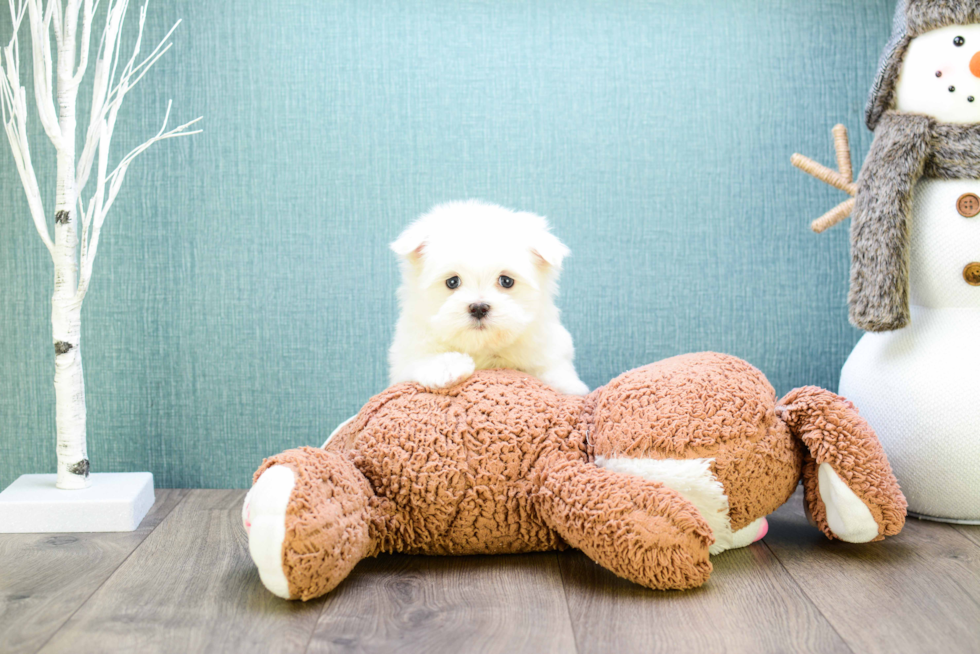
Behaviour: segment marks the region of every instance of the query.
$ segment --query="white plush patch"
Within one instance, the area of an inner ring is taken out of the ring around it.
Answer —
[[[869,509],[864,503],[840,478],[828,463],[821,463],[818,469],[818,487],[820,496],[826,507],[827,522],[832,532],[843,541],[853,543],[864,543],[869,542],[878,536],[879,528]]]
[[[243,506],[243,521],[249,536],[249,552],[259,571],[261,581],[270,592],[285,599],[290,599],[288,583],[283,570],[282,550],[285,533],[285,522],[286,510],[290,496],[295,485],[295,475],[292,469],[286,466],[276,465],[265,471],[246,496]]]
[[[732,534],[732,543],[729,549],[736,549],[748,546],[761,538],[760,533],[764,534],[768,529],[766,516],[756,520],[740,530]]]
[[[684,460],[636,458],[614,458],[596,457],[596,464],[613,471],[637,476],[662,483],[678,493],[688,501],[695,505],[712,530],[716,541],[709,549],[710,554],[715,555],[732,548],[743,547],[751,543],[761,527],[755,522],[737,533],[744,536],[754,524],[753,538],[743,543],[744,537],[736,538],[731,529],[728,500],[721,483],[715,478],[710,469],[713,459],[688,459]]]

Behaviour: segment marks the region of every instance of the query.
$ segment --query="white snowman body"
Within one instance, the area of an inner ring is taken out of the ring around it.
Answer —
[[[910,227],[910,325],[900,330],[863,335],[842,369],[839,392],[853,401],[877,432],[909,504],[909,513],[942,520],[980,523],[980,399],[976,392],[980,378],[980,287],[968,269],[980,272],[980,215],[973,216],[972,194],[980,207],[980,180],[950,180],[922,179],[914,188]],[[901,112],[925,114],[947,123],[980,123],[980,75],[973,71],[980,71],[980,25],[946,27],[928,32],[911,41],[896,92],[896,109]]]

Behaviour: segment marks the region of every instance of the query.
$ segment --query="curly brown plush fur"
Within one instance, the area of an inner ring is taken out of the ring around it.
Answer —
[[[874,435],[850,404],[825,390],[801,388],[778,404],[773,389],[760,371],[733,357],[711,353],[678,357],[628,372],[586,397],[564,396],[524,373],[507,370],[480,371],[456,387],[432,391],[414,383],[398,384],[371,400],[323,449],[303,448],[268,458],[255,474],[255,480],[272,465],[289,465],[297,478],[287,508],[282,560],[291,598],[311,599],[331,591],[360,559],[382,552],[433,554],[513,553],[575,547],[615,573],[652,589],[683,589],[703,584],[711,573],[708,548],[714,541],[713,531],[695,505],[662,483],[598,466],[597,457],[710,460],[713,477],[723,486],[733,527],[739,529],[770,513],[790,497],[804,472],[804,459],[830,463],[870,508],[882,536],[898,532],[904,519],[904,500]],[[807,500],[824,532],[834,537],[820,511],[818,488],[807,485]]]
[[[879,534],[876,540],[899,533],[904,525],[906,510],[905,501],[897,501],[902,495],[885,456],[872,429],[860,416],[852,403],[828,391],[815,387],[804,387],[793,391],[783,398],[779,410],[780,416],[799,437],[807,448],[803,472],[803,481],[808,512],[822,531],[830,538],[835,538],[826,521],[826,508],[817,490],[817,466],[827,462],[853,492],[868,506],[879,527]]]

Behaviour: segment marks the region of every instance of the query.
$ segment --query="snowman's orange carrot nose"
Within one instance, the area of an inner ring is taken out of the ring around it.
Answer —
[[[980,78],[980,50],[975,54],[974,54],[970,62],[970,70],[972,74],[976,77]]]

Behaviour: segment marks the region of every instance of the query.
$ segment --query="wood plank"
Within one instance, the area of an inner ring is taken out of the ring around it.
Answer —
[[[249,556],[246,534],[239,518],[244,491],[194,490],[121,566],[44,647],[41,652],[157,652],[303,652],[323,603],[284,602],[266,591]]]
[[[564,653],[576,651],[565,600],[556,552],[525,555],[456,557],[386,555],[361,562],[350,577],[329,596],[307,652],[325,653],[348,652],[424,652],[428,654],[468,652],[499,653]]]
[[[965,525],[953,524],[953,528],[979,547],[980,547],[980,525]]]
[[[770,521],[771,528],[765,542],[783,565],[855,652],[980,652],[980,550],[966,536],[947,524],[910,519],[901,534],[881,542],[857,545],[828,540],[808,524],[802,512],[802,496],[798,493],[789,504],[781,508]]]
[[[0,653],[36,652],[106,580],[174,508],[184,497],[187,491],[173,490],[157,490],[153,506],[136,531],[115,533],[29,534],[0,534],[0,621]]]
[[[613,652],[617,654],[658,652],[681,654],[688,652],[750,652],[757,654],[768,652],[847,652],[851,651],[764,545],[758,543],[746,548],[727,552],[712,558],[714,570],[708,583],[698,589],[686,591],[652,591],[618,578],[578,552],[564,554],[560,560],[571,617],[580,654]]]

